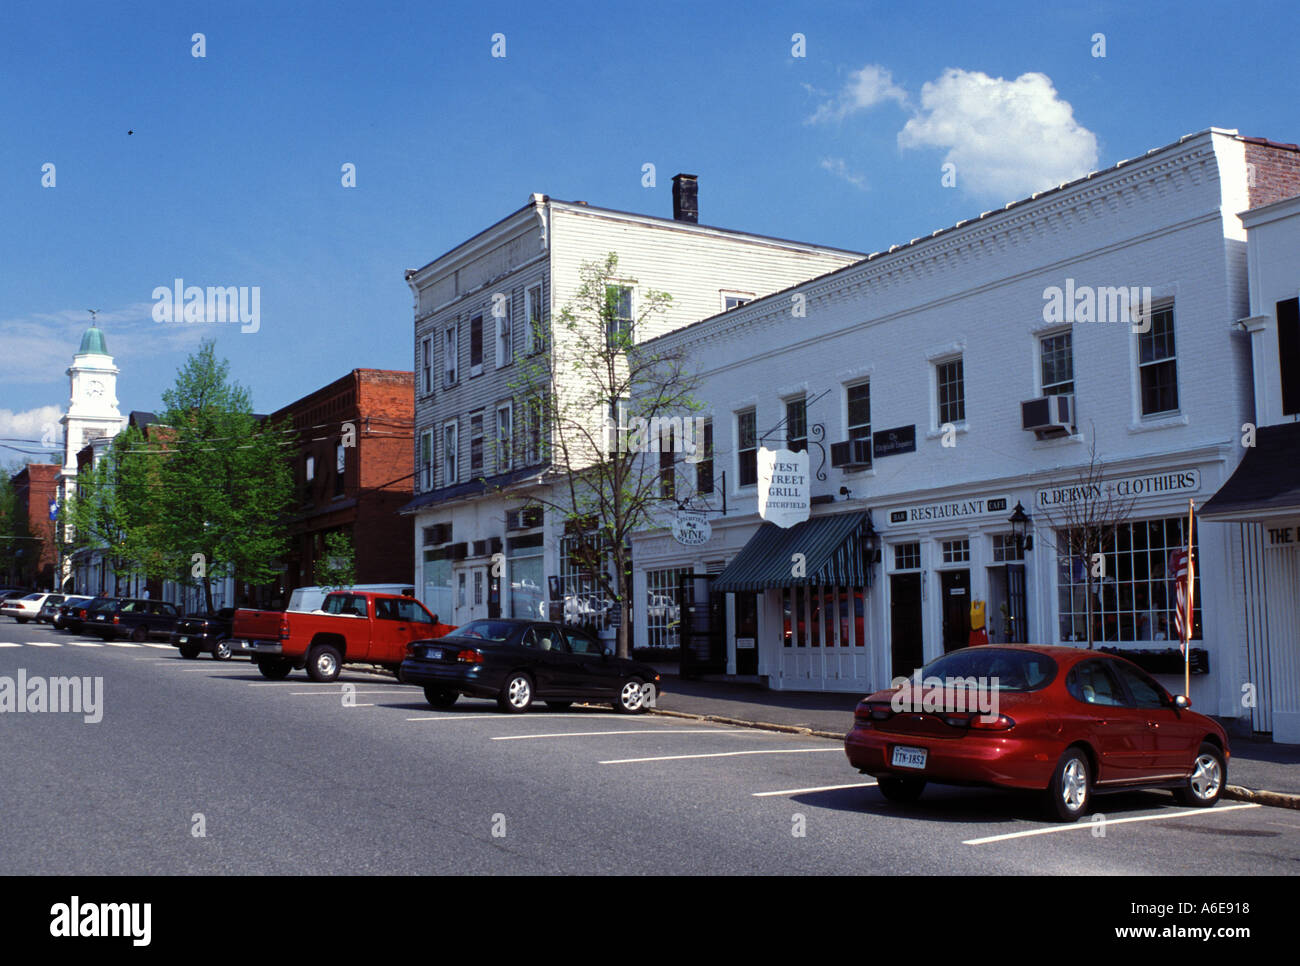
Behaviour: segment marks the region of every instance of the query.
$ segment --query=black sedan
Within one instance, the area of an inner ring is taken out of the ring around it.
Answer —
[[[230,641],[234,608],[223,608],[213,613],[182,617],[176,624],[170,638],[172,644],[178,648],[182,657],[189,659],[195,658],[201,653],[210,653],[215,660],[229,660],[232,655]]]
[[[473,620],[442,638],[415,641],[408,645],[400,676],[402,682],[423,686],[427,700],[435,708],[450,708],[461,694],[496,699],[501,710],[515,714],[527,711],[535,699],[545,700],[551,708],[566,709],[576,700],[611,701],[616,711],[634,715],[652,706],[660,686],[659,675],[650,666],[614,657],[598,640],[578,629],[542,621],[515,619]]]

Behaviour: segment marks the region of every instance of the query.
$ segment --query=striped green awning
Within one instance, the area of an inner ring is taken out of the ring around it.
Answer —
[[[871,568],[867,563],[863,536],[868,520],[868,512],[838,513],[811,519],[787,529],[765,522],[722,574],[712,584],[709,590],[725,592],[757,591],[785,587],[827,585],[866,586],[870,584]],[[794,576],[795,554],[804,554],[803,576]]]

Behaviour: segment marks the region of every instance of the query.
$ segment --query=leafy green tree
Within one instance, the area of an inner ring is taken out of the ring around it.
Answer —
[[[20,581],[23,562],[32,554],[30,547],[36,544],[31,538],[27,517],[22,511],[22,505],[12,481],[11,474],[18,471],[0,467],[0,579],[7,583]]]
[[[355,583],[355,551],[351,534],[342,530],[329,533],[324,537],[324,553],[315,561],[314,576],[316,584],[322,587],[333,588],[349,587]]]
[[[139,428],[129,427],[118,434],[92,468],[79,474],[76,494],[69,506],[61,509],[65,552],[100,550],[113,571],[115,587],[106,589],[116,594],[119,590],[118,583],[125,577],[148,572],[145,563],[156,551],[146,530],[150,517],[152,492],[148,483],[149,460],[144,438]]]
[[[289,427],[270,424],[254,414],[248,390],[229,380],[229,363],[216,358],[214,344],[206,340],[179,371],[174,386],[162,394],[164,409],[152,431],[151,449],[159,456],[150,467],[146,517],[134,520],[129,545],[142,557],[147,572],[201,586],[208,611],[213,609],[212,581],[231,575],[255,585],[274,579],[277,559],[285,550],[284,516],[292,496],[292,475],[283,448],[292,444]]]

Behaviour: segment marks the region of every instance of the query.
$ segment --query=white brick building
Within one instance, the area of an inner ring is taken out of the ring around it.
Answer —
[[[771,572],[764,590],[729,593],[716,599],[728,672],[757,674],[775,688],[868,691],[967,640],[970,600],[986,601],[991,637],[1053,643],[1086,639],[1085,606],[1076,568],[1058,561],[1045,503],[1060,505],[1088,457],[1093,433],[1106,478],[1136,500],[1095,598],[1098,645],[1153,652],[1172,646],[1168,555],[1181,544],[1189,497],[1201,505],[1227,479],[1241,458],[1240,427],[1254,416],[1249,339],[1235,324],[1248,313],[1246,233],[1237,213],[1270,199],[1264,189],[1300,194],[1300,181],[1289,174],[1295,151],[1212,128],[1109,168],[663,336],[655,345],[688,351],[698,362],[717,452],[708,471],[720,489],[725,472],[727,514],[711,514],[712,538],[701,547],[683,547],[662,529],[633,541],[637,601],[676,585],[681,571],[720,573],[759,531],[752,453],[764,432],[770,448],[794,437],[811,440],[811,470],[819,470],[818,427],[824,427],[825,479],[812,478],[812,520],[804,532],[811,546],[820,539],[816,524],[835,515],[870,511],[883,556],[859,585],[806,586]],[[1190,697],[1202,711],[1237,718],[1247,658],[1231,561],[1241,555],[1240,537],[1228,527],[1201,528],[1197,642],[1208,656],[1210,673],[1193,677]],[[1151,290],[1150,327],[1140,334],[1128,322],[1050,319],[1048,292],[1075,293],[1080,314],[1086,312],[1085,290],[1121,287]],[[1023,429],[1021,403],[1048,394],[1073,395],[1073,430],[1054,435]],[[1018,502],[1032,518],[1033,549],[1019,554],[1007,519]],[[856,457],[870,466],[831,466],[829,444],[874,437]],[[635,642],[646,643],[662,632],[648,606],[635,616]],[[1181,692],[1181,675],[1164,683]],[[718,507],[721,492],[701,497]]]

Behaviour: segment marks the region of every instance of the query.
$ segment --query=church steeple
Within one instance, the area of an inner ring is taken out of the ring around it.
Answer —
[[[65,441],[64,476],[75,479],[77,454],[88,442],[101,437],[113,438],[123,428],[125,421],[119,412],[116,394],[116,377],[120,373],[108,351],[105,334],[97,323],[96,310],[90,310],[91,324],[82,336],[79,347],[67,372],[70,379],[70,398],[66,415],[62,419]]]
[[[93,354],[109,356],[104,333],[96,325],[92,324],[83,335],[77,355]]]

